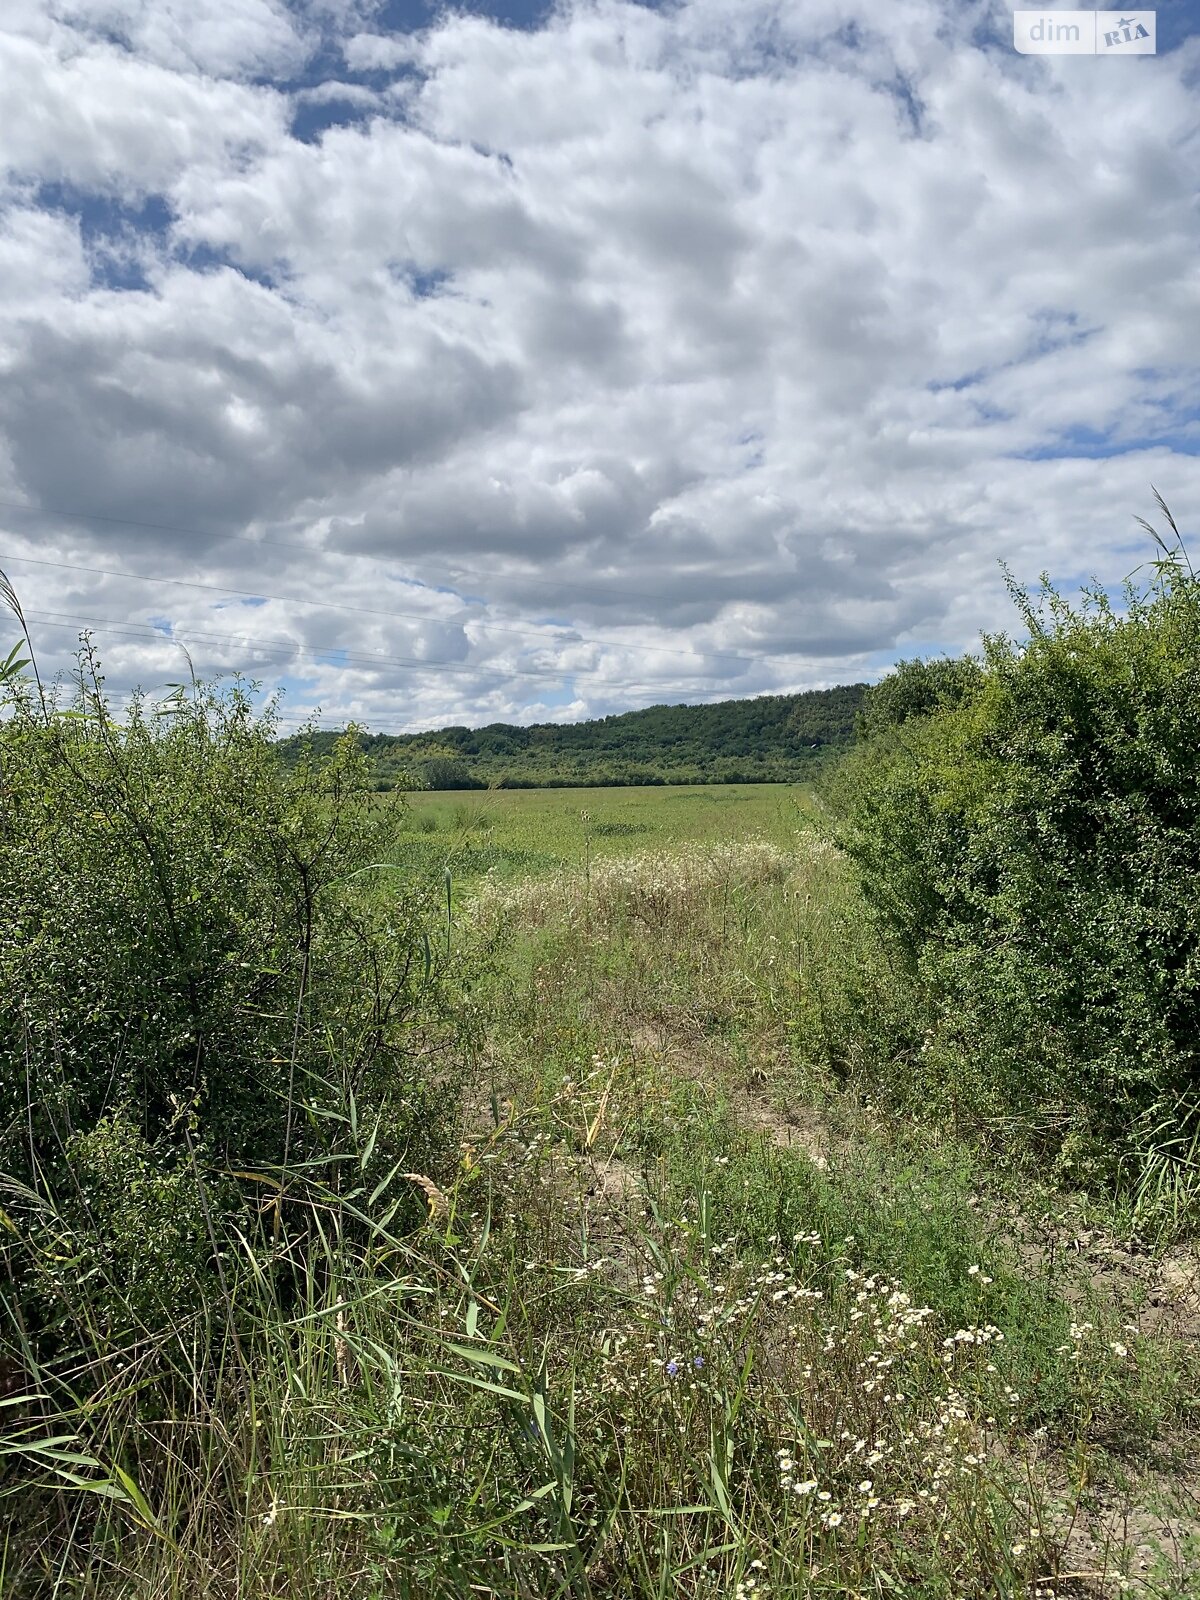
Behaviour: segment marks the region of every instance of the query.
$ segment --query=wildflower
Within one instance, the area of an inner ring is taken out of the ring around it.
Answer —
[[[665,1370],[668,1376],[674,1378],[678,1373],[679,1369],[677,1360],[671,1359],[665,1364]]]
[[[793,1486],[793,1492],[800,1496],[807,1496],[817,1489],[817,1480],[806,1480]]]
[[[704,1357],[701,1355],[694,1356],[693,1365],[696,1370],[702,1370],[705,1364]]]
[[[1126,1345],[1119,1341],[1113,1341],[1110,1346],[1113,1353],[1120,1358],[1125,1358],[1128,1354],[1128,1349]]]

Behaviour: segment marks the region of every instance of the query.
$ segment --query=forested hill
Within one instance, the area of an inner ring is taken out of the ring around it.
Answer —
[[[409,781],[434,789],[729,782],[794,781],[810,775],[821,761],[852,743],[855,716],[867,686],[857,684],[796,694],[731,700],[709,705],[658,706],[574,724],[492,725],[481,728],[452,727],[415,735],[361,734],[361,745],[371,761],[376,786],[382,789]],[[337,734],[321,731],[310,736],[317,755],[332,746]],[[305,736],[296,736],[280,742],[286,759],[296,757]]]

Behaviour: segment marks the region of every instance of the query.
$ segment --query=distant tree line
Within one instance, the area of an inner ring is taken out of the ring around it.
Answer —
[[[574,724],[542,724],[524,727],[499,723],[476,729],[456,726],[416,735],[357,734],[377,789],[412,787],[445,790],[558,786],[792,782],[811,776],[828,757],[850,748],[867,686],[857,685],[701,705],[658,706]],[[307,748],[317,757],[334,748],[338,734],[314,731],[281,741],[280,749],[289,762]]]

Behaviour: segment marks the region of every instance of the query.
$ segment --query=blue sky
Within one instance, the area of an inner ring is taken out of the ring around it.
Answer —
[[[1011,620],[999,567],[1117,585],[1134,565],[1154,483],[1189,526],[1200,498],[1200,17],[1194,0],[1159,7],[1159,55],[1118,61],[1018,57],[1007,7],[988,0],[587,0],[436,7],[410,0],[10,0],[0,27],[0,222],[0,563],[18,585],[49,671],[66,667],[78,628],[91,621],[116,695],[179,678],[184,643],[201,673],[245,672],[286,690],[287,717],[357,718],[378,729],[599,715],[639,704],[760,693],[874,677],[898,657],[958,650]]]

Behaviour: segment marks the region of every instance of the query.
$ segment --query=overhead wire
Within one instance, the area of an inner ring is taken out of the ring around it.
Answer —
[[[279,596],[154,574],[142,574],[13,553],[0,556],[0,562],[7,560],[135,581],[163,583],[220,593],[236,598],[273,600],[284,604],[304,604],[320,608],[427,622],[448,620],[429,613],[413,612],[390,608],[386,611],[294,596]],[[759,665],[766,659],[723,652],[701,652],[660,645],[638,644],[580,634],[564,625],[551,623],[544,626],[571,633],[570,643],[591,644],[614,649],[632,649],[687,658],[731,662],[743,665]],[[529,638],[544,638],[546,634],[534,628],[517,628],[470,617],[471,624],[483,631],[498,632]],[[325,552],[306,549],[309,556]],[[248,540],[252,546],[268,542]],[[159,531],[188,531],[163,528]]]
[[[594,668],[546,667],[502,668],[458,660],[401,656],[340,646],[316,646],[250,634],[228,634],[206,629],[167,630],[154,623],[133,623],[52,611],[30,611],[29,616],[51,626],[79,625],[114,636],[167,642],[237,644],[263,655],[307,656],[323,666],[388,667],[407,672],[461,672],[483,680],[518,682],[542,679],[561,684],[597,680],[609,687],[656,692],[644,679],[615,679]],[[584,645],[620,651],[668,655],[695,663],[725,661],[745,667],[762,666],[785,658],[778,655],[746,656],[720,652],[703,652],[581,635],[565,624],[547,624],[539,628],[518,628],[472,616],[449,618],[434,613],[369,607],[299,596],[281,596],[160,574],[148,574],[11,552],[0,555],[0,564],[6,562],[213,593],[229,599],[295,605],[359,615],[443,625],[448,622],[535,641],[542,650]],[[95,513],[76,512],[0,499],[0,506],[48,517],[64,517],[192,537],[231,541],[257,548],[286,550],[310,556],[328,556],[334,552],[297,544],[233,534],[204,534],[198,530]],[[695,699],[729,696],[729,685],[718,688],[675,690]],[[385,557],[354,557],[392,566]]]
[[[241,634],[189,628],[184,632],[169,631],[152,623],[118,622],[114,619],[56,611],[30,609],[26,617],[54,627],[75,626],[139,641],[186,645],[190,642],[239,644],[264,654],[339,658],[323,662],[317,659],[317,665],[391,666],[403,671],[451,671],[468,673],[474,678],[494,678],[510,681],[545,679],[553,682],[598,680],[611,687],[644,688],[645,679],[614,679],[597,670],[566,667],[556,670],[534,667],[519,669],[490,667],[485,664],[431,658],[403,657],[333,645],[321,646],[245,633]],[[727,685],[720,688],[686,691],[696,695],[729,695]]]
[[[233,533],[222,533],[89,511],[80,511],[0,498],[0,509],[22,510],[40,516],[106,524],[174,534],[194,539],[241,543],[252,547],[283,550],[308,556],[336,555],[341,553],[323,547]],[[451,574],[457,579],[488,578],[503,582],[516,580],[540,587],[577,591],[577,584],[522,572],[516,573],[482,569],[473,565],[469,570],[422,558],[426,568]],[[590,588],[616,597],[639,600],[655,599],[674,604],[678,597],[641,589],[625,589],[590,577],[586,580]],[[392,558],[355,551],[352,557],[393,568],[396,563]],[[434,588],[418,576],[401,574],[403,580]]]

